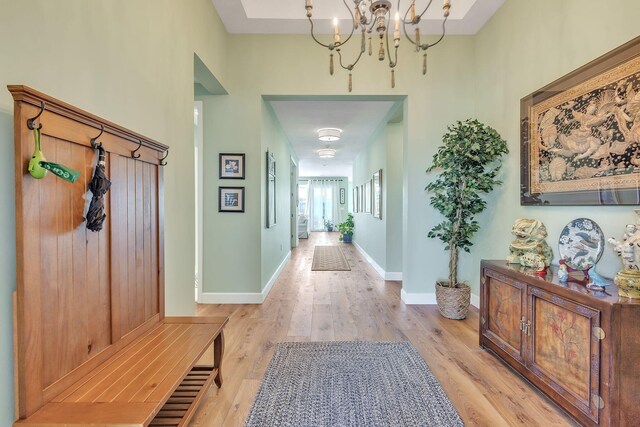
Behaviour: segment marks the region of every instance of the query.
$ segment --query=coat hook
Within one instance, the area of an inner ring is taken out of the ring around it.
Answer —
[[[132,158],[136,158],[136,159],[141,157],[141,155],[136,153],[140,150],[140,149],[142,146],[142,140],[140,140],[138,144],[138,146],[133,152],[132,150],[131,156]]]
[[[41,105],[39,113],[34,117],[27,120],[27,125],[29,129],[34,130],[36,129],[35,122],[42,114],[45,110],[46,105],[44,101],[41,101]],[[42,124],[40,123],[37,129],[41,129],[42,128]]]
[[[102,143],[100,142],[97,143],[98,138],[104,133],[104,125],[100,124],[101,130],[99,134],[95,137],[90,140],[93,148],[96,149],[99,147],[102,147]]]
[[[169,150],[167,150],[165,155],[164,157],[160,159],[160,165],[162,166],[166,166],[168,163],[163,160],[165,160],[167,159],[169,152]]]

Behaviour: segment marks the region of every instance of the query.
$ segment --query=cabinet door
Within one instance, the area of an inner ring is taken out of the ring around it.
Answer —
[[[526,284],[491,270],[485,270],[482,280],[481,325],[482,335],[514,359],[524,365],[523,350],[523,331],[521,326],[526,314]]]
[[[529,299],[528,309],[531,326],[528,332],[530,336],[527,342],[527,366],[529,370],[564,399],[593,421],[598,422],[598,412],[603,403],[599,396],[600,360],[600,342],[597,335],[600,325],[600,312],[534,287],[530,286],[528,291]]]

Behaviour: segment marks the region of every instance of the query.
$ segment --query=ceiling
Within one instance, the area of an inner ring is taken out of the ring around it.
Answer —
[[[351,177],[353,163],[357,155],[362,152],[378,127],[383,121],[389,119],[389,114],[395,105],[395,101],[333,101],[276,100],[270,101],[275,113],[299,160],[299,176],[344,176]],[[326,127],[336,127],[343,130],[342,140],[328,144],[318,140],[317,130]],[[317,150],[328,146],[337,150],[334,159],[319,159]]]
[[[215,7],[229,33],[236,34],[307,34],[309,30],[309,23],[306,16],[305,0],[212,0]],[[477,33],[506,0],[451,0],[451,14],[447,23],[447,34],[471,35]],[[340,28],[346,28],[350,24],[351,18],[342,0],[315,0],[313,12],[314,24],[318,34],[330,34],[333,30],[332,20],[336,16],[340,21]],[[421,29],[425,34],[438,34],[441,28],[442,10],[442,0],[435,0],[423,18]],[[430,0],[416,0],[417,9],[422,10]],[[409,5],[409,0],[401,1],[401,15]],[[395,8],[398,0],[391,0]],[[352,0],[345,0],[351,6]]]
[[[270,100],[271,104],[299,160],[299,176],[351,176],[353,163],[356,157],[365,147],[369,139],[384,119],[388,120],[389,114],[395,103],[391,101],[368,101]],[[309,34],[309,26],[303,0],[211,0],[230,34]],[[451,14],[447,23],[447,34],[470,35],[477,33],[506,0],[451,0]],[[333,17],[340,19],[340,28],[346,30],[351,22],[351,17],[342,0],[314,0],[313,16],[316,34],[330,34],[333,30]],[[338,151],[334,159],[320,159],[316,151],[327,146],[317,140],[317,130],[324,127],[337,127],[343,129],[343,138],[338,142],[329,145]],[[440,34],[442,22],[442,0],[434,0],[431,7],[422,19],[421,28],[422,34]],[[424,8],[429,0],[416,0],[417,10]],[[402,8],[407,8],[410,0],[400,0]],[[395,8],[398,0],[390,0]],[[350,6],[353,0],[345,0]]]

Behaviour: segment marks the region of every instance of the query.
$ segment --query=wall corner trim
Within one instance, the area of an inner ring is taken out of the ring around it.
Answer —
[[[265,300],[282,271],[291,258],[291,251],[289,251],[264,288],[261,293],[233,293],[203,292],[201,304],[262,304]]]
[[[401,300],[407,305],[431,305],[436,304],[436,297],[435,293],[407,293],[404,288],[401,291]],[[471,294],[471,305],[475,307],[475,308],[479,308],[479,296],[475,294]]]
[[[379,265],[373,259],[357,242],[353,241],[352,243],[357,250],[361,253],[366,260],[383,279],[389,281],[402,281],[402,272],[387,272]]]

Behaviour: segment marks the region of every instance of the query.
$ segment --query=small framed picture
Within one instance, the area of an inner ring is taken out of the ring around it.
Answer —
[[[219,179],[245,179],[245,153],[220,153],[219,158]]]
[[[219,187],[219,212],[244,212],[245,194],[245,187]]]

